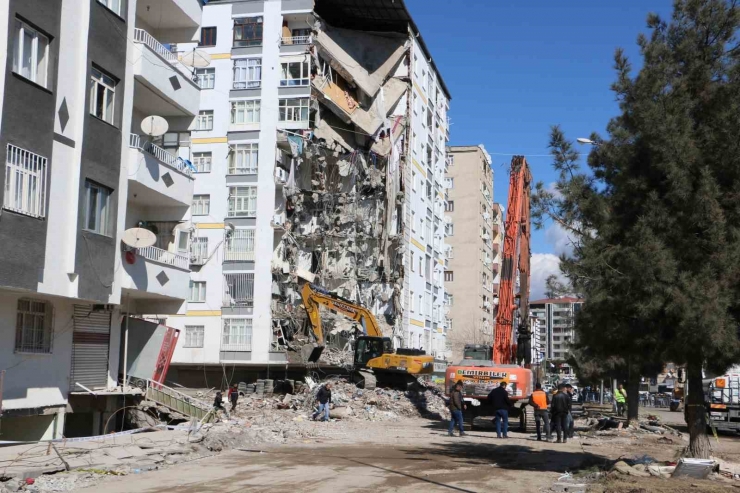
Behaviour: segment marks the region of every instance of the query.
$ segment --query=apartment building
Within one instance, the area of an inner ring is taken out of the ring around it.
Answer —
[[[569,358],[569,347],[576,337],[573,328],[573,321],[584,301],[580,299],[569,297],[535,300],[530,302],[530,312],[532,317],[539,321],[540,329],[540,350],[543,354],[543,359],[563,362]],[[562,373],[569,374],[573,370],[564,362],[558,370]]]
[[[497,241],[496,216],[498,212],[493,201],[493,174],[490,157],[482,145],[474,146],[451,146],[447,148],[448,166],[445,175],[447,189],[446,214],[445,221],[447,229],[447,261],[444,275],[451,325],[452,361],[460,360],[465,343],[492,344],[495,319],[495,298],[498,292],[495,285],[496,272],[494,265],[500,250]]]
[[[106,0],[11,0],[0,3],[0,61],[5,73],[0,78],[0,141],[7,161],[2,170],[0,241],[4,253],[0,268],[0,440],[31,440],[105,434],[104,424],[117,408],[128,389],[118,386],[123,322],[129,313],[178,313],[188,294],[189,266],[179,259],[172,228],[160,228],[159,245],[139,250],[127,248],[120,242],[125,229],[143,222],[163,221],[177,225],[188,218],[194,180],[174,152],[157,145],[153,139],[134,136],[143,116],[162,115],[185,137],[198,107],[200,89],[190,81],[191,75],[164,51],[161,43],[191,39],[197,32],[203,5],[197,0],[128,1]]]
[[[450,97],[403,2],[370,1],[355,7],[338,0],[212,0],[204,7],[199,43],[174,47],[181,56],[194,50],[207,53],[211,64],[196,70],[201,96],[196,127],[191,140],[196,176],[192,211],[191,292],[185,317],[171,317],[167,323],[184,331],[173,360],[181,382],[196,382],[211,370],[221,376],[221,363],[246,372],[301,363],[299,347],[312,339],[306,332],[300,294],[302,283],[311,282],[372,310],[386,334],[400,347],[415,347],[436,353],[445,347],[443,267],[444,147],[448,137],[447,113]],[[322,314],[329,344],[342,348],[352,337],[354,324],[327,311]]]

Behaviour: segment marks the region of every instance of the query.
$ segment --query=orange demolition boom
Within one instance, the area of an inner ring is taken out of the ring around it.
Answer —
[[[531,174],[524,156],[513,156],[511,167],[509,191],[505,225],[505,234],[502,258],[502,266],[495,334],[493,357],[495,363],[504,364],[516,363],[517,353],[517,345],[514,341],[515,328],[514,323],[517,308],[515,290],[517,269],[519,273],[520,287],[519,291],[520,329],[520,339],[528,340],[528,310],[530,267],[530,194]],[[529,363],[529,348],[524,348],[525,358]]]

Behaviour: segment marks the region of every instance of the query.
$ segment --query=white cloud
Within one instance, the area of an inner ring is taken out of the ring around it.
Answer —
[[[553,194],[554,198],[559,200],[563,197],[561,193],[557,190],[557,183],[555,182],[550,182],[546,188],[547,191]]]
[[[545,298],[545,286],[547,278],[551,275],[555,275],[563,282],[567,281],[560,271],[559,265],[561,261],[557,255],[546,253],[534,253],[531,257],[531,261],[530,265],[531,273],[530,300],[533,300]]]
[[[559,255],[564,253],[568,255],[572,254],[573,248],[573,238],[570,233],[565,230],[559,223],[553,222],[547,229],[545,232],[545,240],[552,246],[555,253]]]

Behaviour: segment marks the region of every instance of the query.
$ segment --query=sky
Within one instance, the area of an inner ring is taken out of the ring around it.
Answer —
[[[641,64],[636,40],[639,32],[647,32],[646,21],[648,12],[655,12],[668,19],[672,10],[672,0],[648,0],[606,1],[584,0],[511,2],[502,0],[406,0],[407,5],[452,96],[450,107],[450,145],[483,145],[492,156],[494,173],[494,200],[507,206],[508,166],[514,153],[526,156],[535,182],[543,182],[547,187],[557,179],[547,147],[551,125],[560,124],[568,138],[587,137],[594,131],[603,135],[610,118],[618,114],[618,107],[610,87],[615,78],[613,57],[616,48],[622,47],[636,70]],[[547,224],[543,230],[532,230],[532,276],[531,300],[543,297],[545,279],[551,274],[559,274],[559,254],[569,252],[570,243],[564,231],[556,225]],[[584,148],[583,165],[588,148]]]

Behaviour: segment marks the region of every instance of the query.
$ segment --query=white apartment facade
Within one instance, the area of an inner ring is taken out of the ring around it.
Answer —
[[[293,363],[287,346],[295,347],[294,333],[302,330],[301,283],[311,281],[370,308],[397,346],[421,348],[436,354],[445,347],[443,268],[444,146],[448,138],[446,111],[450,100],[424,46],[394,25],[367,25],[335,0],[215,0],[204,6],[199,45],[177,45],[179,56],[198,50],[207,53],[211,63],[197,71],[201,92],[199,115],[191,140],[193,163],[197,169],[192,210],[191,293],[184,316],[170,317],[167,324],[183,331],[172,363],[183,372],[204,365],[227,363],[246,367],[285,366]],[[363,52],[378,42],[380,48],[376,68],[368,70]],[[410,265],[422,259],[422,275]],[[402,17],[399,26],[410,26],[410,17]],[[368,9],[386,8],[370,1]],[[399,15],[409,16],[401,1]],[[348,328],[337,319],[336,330]]]
[[[583,303],[581,299],[570,297],[544,299],[531,301],[529,305],[531,317],[538,322],[540,327],[539,348],[543,360],[557,361],[559,365],[557,372],[569,374],[573,371],[565,361],[570,357],[570,346],[575,340],[575,333],[573,327],[573,321]],[[532,348],[536,344],[533,339]]]
[[[163,116],[173,128],[186,134],[198,108],[199,88],[190,82],[190,74],[162,49],[162,43],[192,39],[200,23],[202,7],[200,0],[162,0],[156,12],[136,0],[121,2],[106,0],[12,0],[0,3],[0,51],[4,72],[0,78],[0,142],[5,152],[0,233],[4,254],[0,275],[0,374],[3,380],[0,416],[0,440],[34,440],[108,433],[104,426],[130,390],[120,385],[122,331],[127,314],[176,313],[184,307],[190,268],[178,254],[177,242],[187,245],[187,233],[180,241],[172,226],[158,235],[158,245],[132,250],[121,243],[124,231],[140,223],[164,221],[169,225],[186,224],[192,199],[193,178],[175,154],[188,148],[166,150],[160,139],[137,138],[142,114]],[[165,22],[155,22],[161,13],[167,14]]]

